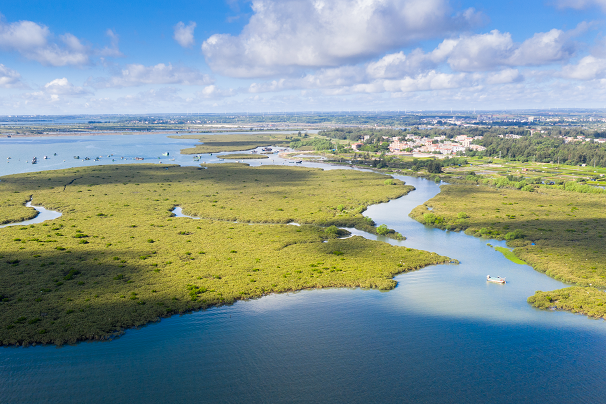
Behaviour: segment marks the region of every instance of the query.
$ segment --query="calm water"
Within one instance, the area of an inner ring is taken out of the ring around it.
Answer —
[[[23,222],[5,224],[0,226],[0,228],[12,226],[23,226],[40,223],[58,218],[63,214],[57,211],[48,210],[41,206],[33,206],[31,202],[27,202],[25,206],[35,209],[39,213],[33,219],[22,221]]]
[[[0,402],[283,402],[511,403],[526,402],[557,403],[606,402],[606,322],[568,313],[534,310],[525,301],[536,289],[551,290],[564,285],[525,266],[513,264],[480,239],[425,227],[407,217],[408,211],[439,193],[439,186],[426,180],[400,177],[418,189],[398,200],[369,208],[366,214],[379,223],[386,223],[409,238],[402,242],[389,240],[393,244],[434,251],[460,260],[462,264],[434,266],[398,276],[398,287],[392,291],[332,289],[273,296],[171,318],[134,330],[111,342],[93,342],[58,348],[51,346],[0,349]],[[507,276],[507,285],[486,284],[486,274]]]

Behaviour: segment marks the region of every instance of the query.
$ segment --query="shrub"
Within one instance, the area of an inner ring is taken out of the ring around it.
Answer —
[[[339,229],[334,225],[332,225],[328,227],[323,231],[329,235],[334,235],[334,236],[338,235],[339,231]]]
[[[378,226],[376,232],[377,230],[377,234],[382,235],[387,235],[385,234],[389,233],[389,229],[386,224],[381,224],[383,225]]]
[[[519,239],[524,237],[524,234],[518,229],[517,229],[512,232],[507,233],[505,236],[505,240],[512,240]]]

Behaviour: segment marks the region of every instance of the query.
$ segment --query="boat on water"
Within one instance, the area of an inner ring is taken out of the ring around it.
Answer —
[[[499,276],[498,276],[495,278],[494,278],[489,275],[487,275],[487,281],[489,282],[501,284],[505,284],[506,283],[506,279]]]
[[[80,156],[74,156],[74,159],[80,159]]]
[[[164,152],[166,153],[162,153],[162,156],[169,156],[169,152]]]
[[[200,161],[200,157],[198,156],[194,156],[193,159],[193,161]]]
[[[33,157],[32,161],[30,162],[33,164],[37,164],[37,157]]]
[[[134,160],[140,161],[145,159],[142,157],[135,157],[135,159]]]
[[[44,159],[48,159],[48,155],[47,157],[45,154]]]

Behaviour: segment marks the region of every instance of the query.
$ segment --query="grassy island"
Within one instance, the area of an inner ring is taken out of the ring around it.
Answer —
[[[226,155],[222,155],[217,157],[220,159],[224,159],[229,160],[227,159],[240,160],[261,159],[269,159],[269,156],[261,154],[230,154]]]
[[[428,265],[449,262],[447,257],[356,237],[340,240],[334,226],[373,226],[362,214],[366,206],[402,196],[413,188],[395,180],[386,183],[383,175],[347,170],[324,170],[299,167],[266,167],[252,168],[242,164],[220,164],[206,168],[159,165],[102,166],[6,176],[0,182],[0,221],[11,222],[32,216],[33,209],[22,206],[33,195],[33,203],[64,213],[59,219],[31,226],[13,226],[0,229],[0,344],[71,343],[81,340],[108,338],[128,327],[139,326],[166,316],[276,293],[313,288],[336,287],[356,287],[390,289],[395,286],[394,275]],[[176,218],[171,211],[179,205],[186,214],[203,219]],[[295,220],[300,226],[286,225]]]
[[[239,151],[253,149],[258,147],[275,146],[289,146],[292,136],[284,133],[254,133],[250,134],[231,134],[209,135],[199,135],[195,134],[168,136],[172,138],[183,139],[196,139],[203,143],[192,148],[186,148],[181,151],[182,154],[200,154]]]
[[[579,285],[575,288],[568,288],[552,292],[538,292],[529,299],[530,303],[540,308],[553,307],[576,311],[603,317],[602,298],[606,298],[606,294],[597,288],[606,288],[606,252],[603,248],[606,229],[606,196],[601,193],[584,193],[550,187],[536,187],[531,191],[491,187],[484,185],[457,185],[444,185],[440,194],[411,212],[411,217],[423,223],[444,229],[463,230],[468,234],[486,238],[505,239],[510,247],[515,247],[514,254],[537,270],[564,282]]]

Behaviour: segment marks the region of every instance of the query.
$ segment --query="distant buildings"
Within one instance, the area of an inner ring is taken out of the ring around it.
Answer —
[[[443,136],[429,138],[408,134],[405,139],[395,137],[391,139],[389,149],[392,154],[413,154],[417,153],[430,154],[455,155],[459,152],[463,153],[467,150],[482,151],[485,147],[472,144],[473,140],[481,139],[481,136],[473,137],[469,137],[465,135],[458,136],[452,140],[448,140]],[[354,150],[358,149],[361,144],[356,144],[357,146]]]

